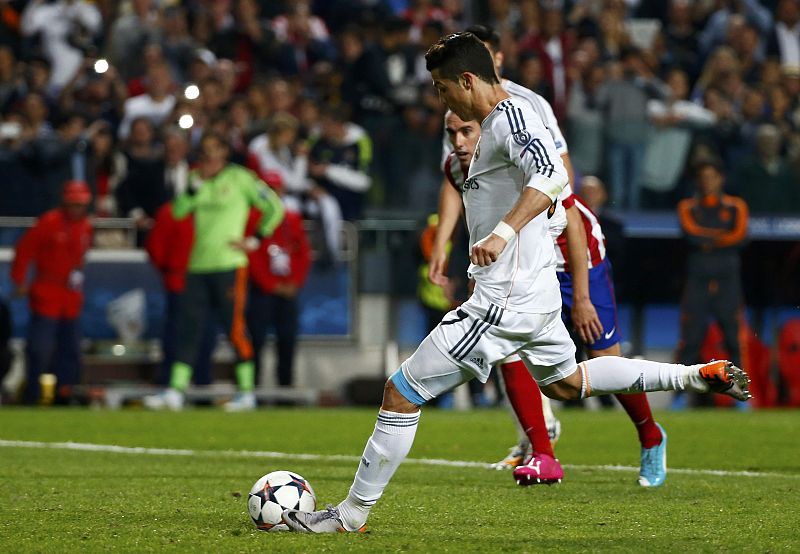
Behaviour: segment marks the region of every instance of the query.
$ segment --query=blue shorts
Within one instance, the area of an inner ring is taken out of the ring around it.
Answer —
[[[606,259],[596,267],[589,269],[589,290],[591,301],[595,308],[603,328],[603,333],[599,339],[586,347],[592,350],[602,350],[621,342],[622,338],[617,322],[617,313],[612,275],[611,263]],[[571,309],[573,305],[573,294],[572,275],[567,272],[558,272],[557,276],[559,280],[563,306],[562,315],[567,326],[571,327]]]

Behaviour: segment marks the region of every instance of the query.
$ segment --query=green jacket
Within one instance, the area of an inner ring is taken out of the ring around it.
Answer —
[[[263,212],[258,232],[262,236],[270,236],[283,219],[283,205],[278,195],[267,186],[253,172],[234,164],[229,164],[213,178],[203,181],[195,171],[191,173],[189,190],[175,199],[172,208],[174,216],[178,221],[194,213],[194,238],[188,266],[188,272],[205,273],[227,271],[248,266],[247,254],[233,247],[229,243],[243,239],[251,207]],[[199,188],[191,185],[200,182]]]

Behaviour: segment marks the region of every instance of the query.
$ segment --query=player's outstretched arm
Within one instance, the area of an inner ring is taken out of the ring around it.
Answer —
[[[446,274],[446,267],[448,259],[447,244],[451,237],[460,218],[463,208],[461,197],[454,187],[445,179],[442,183],[440,190],[438,216],[438,223],[431,253],[429,265],[429,279],[435,284],[442,286],[446,285],[449,280]]]
[[[487,266],[496,261],[508,242],[531,220],[553,204],[549,196],[534,188],[526,186],[517,201],[509,212],[502,219],[488,236],[474,244],[470,253],[470,258],[473,263],[482,267]]]
[[[602,325],[591,301],[588,282],[587,243],[584,224],[577,207],[573,204],[566,209],[567,219],[566,237],[567,243],[567,249],[573,286],[573,306],[571,312],[571,317],[576,330],[584,343],[592,344],[599,338],[603,331]]]

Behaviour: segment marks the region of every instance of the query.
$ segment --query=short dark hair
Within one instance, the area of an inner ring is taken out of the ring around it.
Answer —
[[[214,140],[220,144],[224,147],[229,151],[231,150],[230,144],[225,136],[219,132],[214,130],[206,130],[201,137],[200,141],[200,145],[201,145],[208,140]]]
[[[482,24],[476,24],[468,27],[465,31],[473,34],[480,40],[485,43],[489,43],[495,51],[499,50],[501,39],[499,33],[490,26]]]
[[[699,177],[700,173],[707,168],[711,168],[715,170],[719,175],[724,175],[724,168],[722,162],[718,158],[714,157],[704,157],[694,163],[693,172],[695,177]]]
[[[492,57],[489,51],[480,39],[475,35],[469,32],[462,32],[440,38],[425,54],[427,71],[439,70],[444,78],[455,81],[464,72],[472,73],[485,82],[492,84],[499,83]]]

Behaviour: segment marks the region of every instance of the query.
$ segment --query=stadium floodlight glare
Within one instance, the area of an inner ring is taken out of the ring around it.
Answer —
[[[188,114],[185,114],[180,116],[178,123],[181,129],[189,129],[193,126],[194,122],[192,115]]]
[[[189,84],[185,89],[184,94],[186,99],[190,100],[194,100],[198,98],[200,94],[200,90],[198,86],[194,84]]]
[[[103,74],[107,72],[109,68],[109,62],[105,59],[101,58],[96,60],[94,64],[94,71],[99,74]]]

